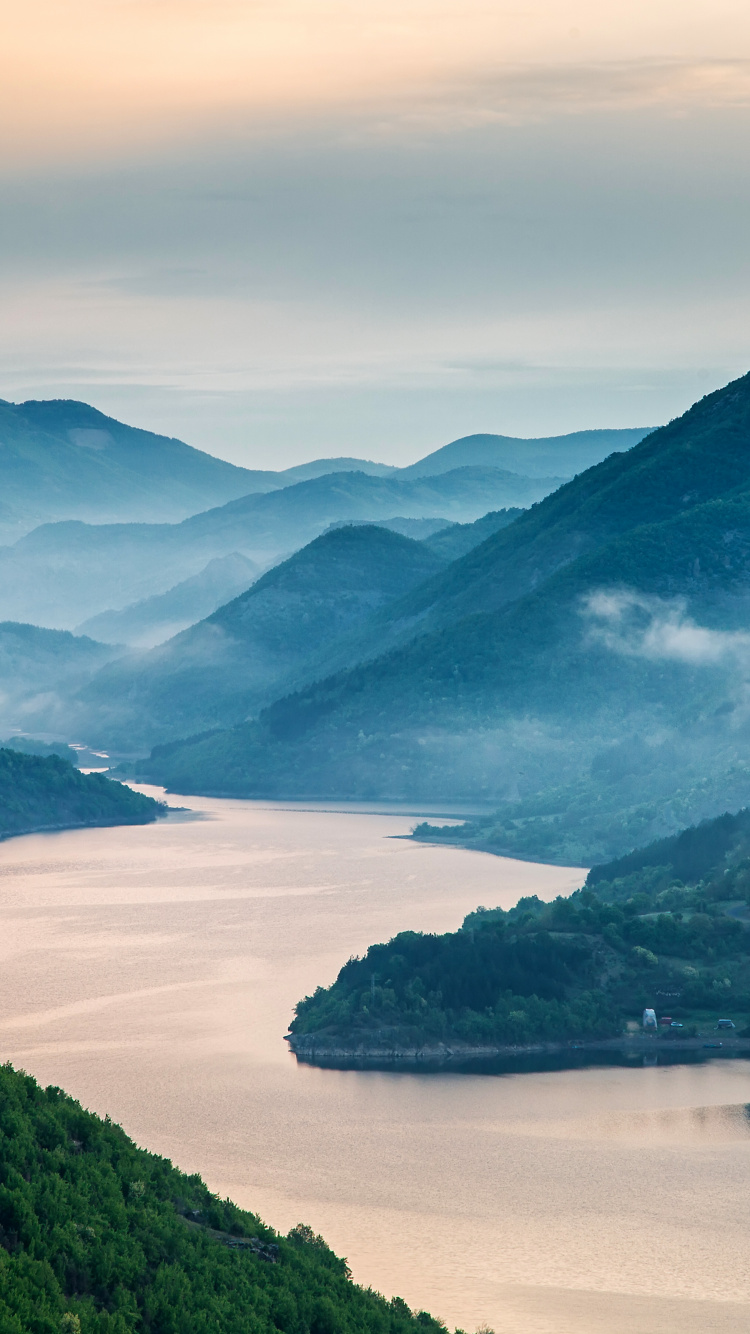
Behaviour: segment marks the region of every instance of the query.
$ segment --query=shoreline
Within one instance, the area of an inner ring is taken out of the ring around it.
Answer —
[[[577,1063],[589,1056],[622,1056],[630,1059],[640,1056],[664,1056],[674,1060],[684,1053],[713,1052],[725,1055],[750,1053],[750,1039],[724,1034],[720,1031],[697,1037],[668,1039],[637,1034],[589,1041],[541,1042],[521,1045],[503,1044],[469,1044],[458,1041],[399,1041],[383,1035],[357,1041],[316,1034],[284,1035],[290,1050],[299,1062],[323,1067],[336,1063],[361,1066],[420,1067],[428,1066],[459,1069],[463,1066],[498,1061],[527,1061],[564,1058]]]
[[[8,831],[0,832],[0,841],[6,841],[12,838],[47,832],[62,832],[82,829],[128,827],[138,826],[155,823],[160,819],[165,818],[165,813],[160,813],[147,819],[134,821],[114,820],[86,821],[47,824]]]

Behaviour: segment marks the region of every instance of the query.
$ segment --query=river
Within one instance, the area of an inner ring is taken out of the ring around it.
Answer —
[[[95,1111],[112,1115],[142,1145],[166,1155],[283,1231],[304,1220],[348,1258],[356,1279],[471,1332],[484,1322],[499,1334],[743,1334],[750,1324],[747,1262],[750,1204],[750,1062],[737,1060],[667,1068],[593,1069],[522,1075],[344,1072],[298,1066],[282,1040],[296,999],[333,978],[344,959],[404,928],[438,931],[455,928],[477,904],[510,906],[525,892],[547,897],[578,887],[584,873],[399,840],[414,821],[405,814],[345,813],[186,797],[190,812],[150,826],[26,836],[0,844],[0,1053],[47,1083],[58,1083]]]

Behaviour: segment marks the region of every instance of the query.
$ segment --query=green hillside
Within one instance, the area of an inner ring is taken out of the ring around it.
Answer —
[[[178,790],[233,790],[256,794],[502,801],[496,822],[467,831],[468,838],[501,851],[586,865],[750,798],[744,695],[745,630],[750,586],[750,376],[705,399],[676,421],[576,478],[380,614],[380,644],[402,644],[382,656],[276,702],[255,722],[153,759],[143,770]]]
[[[0,838],[39,830],[72,827],[105,826],[150,823],[165,811],[162,804],[100,774],[83,774],[67,760],[57,755],[40,756],[0,747]]]
[[[598,1040],[622,1035],[629,1023],[637,1024],[645,1007],[668,1013],[682,1027],[667,1034],[675,1040],[713,1031],[719,1018],[730,1018],[744,1035],[750,1013],[750,810],[726,815],[590,872],[584,889],[546,905],[535,896],[522,899],[513,910],[479,908],[467,917],[459,931],[438,936],[404,931],[386,944],[371,946],[362,959],[349,959],[332,985],[299,1002],[291,1029],[291,1048],[307,1058],[393,1049],[412,1050],[440,1043],[480,1047]]]
[[[165,1159],[137,1147],[118,1126],[89,1113],[57,1087],[40,1088],[31,1077],[6,1065],[0,1069],[0,1324],[3,1334],[279,1334],[440,1334],[446,1327],[425,1313],[413,1314],[401,1299],[387,1300],[352,1283],[347,1267],[308,1226],[298,1225],[285,1237],[277,1235],[254,1215],[212,1194],[197,1175],[187,1176]]]

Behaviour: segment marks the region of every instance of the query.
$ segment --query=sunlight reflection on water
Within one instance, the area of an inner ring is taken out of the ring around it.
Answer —
[[[32,836],[0,844],[0,1039],[3,1055],[121,1122],[140,1143],[165,1154],[283,1229],[304,1219],[348,1257],[357,1279],[429,1309],[469,1331],[484,1320],[500,1334],[744,1334],[750,1321],[745,1263],[750,1206],[750,1062],[717,1060],[694,1066],[580,1069],[499,1076],[451,1073],[331,1071],[297,1065],[282,1042],[295,1000],[319,983],[328,984],[348,955],[405,928],[444,931],[480,903],[510,905],[522,894],[567,892],[582,883],[583,873],[393,839],[412,825],[407,815],[292,811],[264,803],[171,797],[206,818],[175,818],[153,826]]]

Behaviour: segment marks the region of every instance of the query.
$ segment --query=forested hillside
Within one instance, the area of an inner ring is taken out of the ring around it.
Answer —
[[[332,529],[265,574],[241,594],[205,619],[148,653],[125,657],[97,675],[78,697],[87,732],[109,746],[126,748],[243,721],[298,681],[316,678],[316,665],[329,663],[338,651],[346,662],[357,661],[357,647],[349,647],[347,638],[379,608],[441,568],[446,560],[425,544],[376,525],[349,525]]]
[[[440,1334],[446,1327],[422,1311],[415,1316],[401,1299],[387,1300],[352,1283],[347,1267],[308,1226],[300,1225],[282,1238],[255,1216],[212,1194],[197,1175],[187,1176],[165,1159],[137,1147],[118,1126],[89,1113],[57,1087],[42,1088],[29,1076],[6,1065],[0,1069],[0,1323],[5,1334],[277,1334]]]
[[[472,523],[452,525],[424,538],[425,545],[434,553],[446,560],[452,562],[465,555],[501,529],[507,526],[524,512],[518,508],[511,508],[498,511],[491,511]]]
[[[293,1048],[300,1056],[325,1058],[328,1052],[409,1051],[438,1043],[495,1047],[614,1038],[638,1023],[646,1005],[675,1021],[668,1035],[675,1040],[714,1030],[719,1017],[730,1017],[744,1037],[750,1015],[750,812],[744,810],[684,831],[616,862],[593,869],[583,889],[547,905],[534,896],[521,899],[513,910],[479,908],[467,917],[459,931],[438,936],[404,931],[386,944],[371,946],[363,958],[348,960],[332,986],[300,1001],[291,1027]]]
[[[34,755],[0,747],[0,838],[37,830],[76,827],[145,824],[157,819],[165,810],[162,804],[100,774],[83,774],[66,759],[54,754],[46,756]]]
[[[482,846],[576,864],[606,859],[694,820],[746,802],[750,795],[744,691],[750,564],[750,376],[708,397],[625,454],[613,455],[539,503],[469,553],[388,607],[379,627],[381,648],[394,650],[277,702],[255,722],[155,758],[143,771],[183,791],[228,789],[254,794],[351,796],[504,802],[496,821],[477,836]]]

